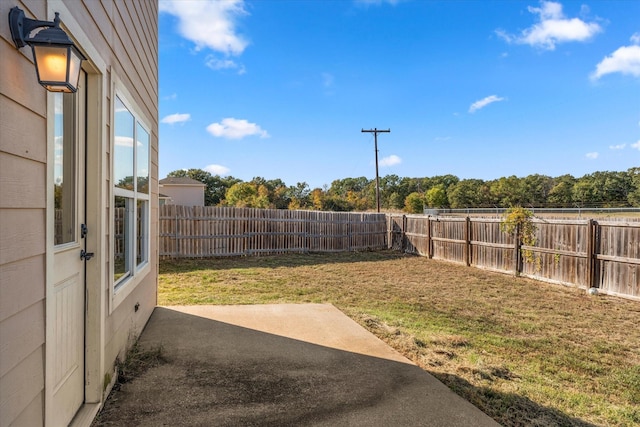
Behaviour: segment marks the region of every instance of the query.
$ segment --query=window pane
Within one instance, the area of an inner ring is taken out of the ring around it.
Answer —
[[[54,204],[55,208],[54,239],[54,244],[58,245],[76,241],[76,200],[75,196],[76,182],[76,150],[74,124],[75,126],[75,99],[74,94],[54,93],[55,108],[54,129]]]
[[[137,127],[137,142],[136,146],[137,151],[136,155],[137,161],[136,169],[137,179],[137,191],[141,193],[149,194],[149,143],[150,139],[149,134],[138,122]]]
[[[148,261],[148,209],[149,203],[145,200],[137,200],[136,219],[137,230],[136,233],[136,266],[139,266],[147,261]]]
[[[116,187],[132,190],[134,190],[134,150],[134,117],[117,96],[116,98],[114,120],[114,182]]]
[[[113,268],[114,278],[114,283],[123,278],[131,274],[131,233],[131,215],[132,199],[124,197],[116,196],[114,207],[114,264]]]

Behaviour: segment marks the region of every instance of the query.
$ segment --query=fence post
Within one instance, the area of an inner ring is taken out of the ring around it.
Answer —
[[[514,232],[514,266],[515,276],[519,278],[521,271],[521,261],[520,263],[521,253],[520,235],[521,231],[520,228],[520,224],[516,224],[516,228]]]
[[[178,258],[178,253],[179,255],[180,249],[178,243],[179,239],[178,238],[178,210],[176,205],[174,205],[175,220],[174,221],[174,254],[173,258],[175,259]]]
[[[405,242],[406,238],[406,229],[407,219],[406,215],[403,215],[402,219],[401,248],[401,252],[404,252],[406,248]]]
[[[585,283],[588,290],[589,289],[595,286],[595,274],[594,262],[596,250],[595,245],[595,235],[594,230],[595,226],[593,218],[587,221],[587,249],[586,247],[587,256],[586,275],[587,275]]]
[[[352,250],[352,239],[351,220],[351,213],[347,213],[347,231],[348,247],[348,251],[351,252]]]
[[[391,226],[390,227],[391,221],[391,216],[392,215],[385,213],[386,232],[385,233],[385,245],[387,249],[391,248],[390,240],[392,239],[389,238]]]
[[[427,217],[427,253],[428,259],[432,259],[433,255],[432,243],[431,232],[431,221],[430,217],[431,216]]]
[[[471,250],[470,227],[470,220],[469,216],[466,217],[465,226],[465,238],[464,255],[466,266],[470,266],[471,264],[470,260],[471,256]]]

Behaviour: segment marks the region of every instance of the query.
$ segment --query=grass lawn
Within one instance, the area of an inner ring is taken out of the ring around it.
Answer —
[[[297,255],[160,262],[159,305],[295,303],[331,303],[502,424],[510,426],[596,425],[627,426],[640,424],[640,302],[605,296],[589,296],[582,290],[528,280],[390,251],[377,252]]]

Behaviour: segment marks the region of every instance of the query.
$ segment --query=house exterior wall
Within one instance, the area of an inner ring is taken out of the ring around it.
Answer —
[[[170,197],[172,199],[165,204],[183,205],[186,206],[204,206],[204,190],[205,186],[193,185],[183,185],[163,184],[161,188],[160,192]]]
[[[158,158],[158,0],[119,1],[63,0],[32,1],[4,0],[0,2],[0,155],[0,425],[47,425],[47,413],[52,410],[47,403],[46,365],[47,311],[47,287],[50,280],[52,242],[47,236],[52,226],[51,159],[48,146],[51,142],[51,95],[37,83],[31,50],[27,48],[16,50],[7,23],[9,10],[16,5],[31,19],[52,20],[57,10],[65,29],[90,59],[83,66],[87,72],[89,93],[87,105],[87,222],[90,232],[87,242],[88,250],[95,252],[94,259],[86,263],[87,291],[85,403],[99,405],[105,397],[104,379],[113,374],[116,357],[121,357],[145,325],[156,303],[157,282]],[[119,295],[114,292],[112,275],[113,243],[112,136],[113,101],[116,93],[125,93],[135,105],[150,134],[150,218],[149,267]]]

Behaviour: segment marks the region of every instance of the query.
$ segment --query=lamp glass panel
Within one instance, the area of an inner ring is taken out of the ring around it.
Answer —
[[[47,83],[60,82],[62,86],[67,83],[68,49],[66,46],[60,47],[55,47],[38,45],[34,45],[33,49],[39,80]]]
[[[76,52],[74,48],[69,48],[69,78],[68,83],[75,88],[79,87],[78,86],[78,82],[80,73],[82,59]]]

